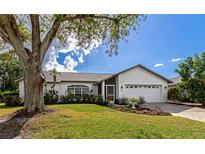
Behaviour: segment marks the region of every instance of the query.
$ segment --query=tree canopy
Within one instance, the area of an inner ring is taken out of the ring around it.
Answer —
[[[0,15],[0,46],[2,49],[15,48],[16,52],[17,52],[19,57],[25,57],[30,56],[34,53],[38,46],[41,46],[41,60],[42,60],[54,38],[58,41],[60,47],[66,47],[68,38],[72,38],[78,40],[76,45],[84,49],[88,49],[95,41],[101,42],[107,46],[107,53],[110,55],[117,54],[118,44],[121,39],[123,40],[129,35],[130,29],[136,30],[139,25],[141,21],[146,19],[146,16],[142,15],[108,15],[82,14],[71,14],[69,15],[66,14],[62,15]]]
[[[18,83],[15,81],[18,79],[21,77],[22,77],[22,73],[21,64],[18,57],[12,52],[5,52],[0,54],[0,90],[3,91],[10,90],[14,90],[18,89]]]
[[[72,39],[76,40],[76,47],[86,50],[92,47],[95,42],[99,42],[107,46],[107,53],[110,55],[117,54],[119,42],[121,40],[126,40],[126,36],[128,36],[132,30],[137,30],[141,21],[145,20],[145,16],[137,14],[133,15],[121,14],[68,14],[40,15],[36,14],[24,15],[14,15],[11,14],[7,15],[0,15],[0,48],[3,50],[13,50],[17,55],[21,61],[24,72],[25,93],[24,106],[26,108],[30,111],[37,110],[44,110],[45,106],[43,102],[43,84],[45,80],[42,70],[42,63],[46,53],[54,40],[58,43],[59,48],[65,48],[68,44],[68,39]]]
[[[184,91],[186,94],[188,99],[193,102],[205,103],[205,53],[204,51],[200,57],[197,53],[194,57],[188,57],[183,63],[179,64],[178,69],[177,67],[176,72],[180,75],[181,79],[181,84],[179,85],[181,89],[181,93],[182,92]]]

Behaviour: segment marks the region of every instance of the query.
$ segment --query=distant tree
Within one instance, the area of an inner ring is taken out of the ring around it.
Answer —
[[[22,75],[23,70],[22,70],[20,61],[18,57],[12,52],[5,52],[0,54],[0,89],[1,91],[12,90],[16,90],[18,87],[18,82],[15,81],[23,76]]]
[[[179,64],[178,69],[177,67],[176,71],[181,77],[181,79],[182,83],[178,86],[180,86],[182,90],[186,91],[186,92],[190,99],[190,101],[197,102],[205,104],[205,53],[204,51],[200,57],[197,53],[192,59],[192,57],[188,57],[183,63]]]
[[[53,94],[55,90],[55,88],[56,82],[58,74],[59,75],[61,75],[61,73],[56,70],[56,68],[52,69],[54,70],[51,70],[49,74],[53,76],[53,85],[51,87]]]
[[[45,80],[44,76],[42,72],[42,64],[45,55],[54,39],[62,46],[66,46],[68,37],[72,37],[72,38],[77,40],[76,46],[84,49],[88,49],[92,46],[93,42],[101,42],[107,46],[107,53],[110,55],[117,54],[118,45],[120,40],[124,40],[126,36],[128,36],[131,30],[136,30],[139,26],[139,22],[145,19],[143,15],[130,15],[122,14],[124,15],[91,14],[83,14],[39,15],[32,14],[30,15],[0,15],[0,47],[13,49],[23,64],[25,89],[24,108],[30,111],[41,111],[46,109],[43,98],[43,84]]]

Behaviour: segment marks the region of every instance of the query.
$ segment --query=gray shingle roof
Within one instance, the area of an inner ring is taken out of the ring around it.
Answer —
[[[177,77],[170,78],[170,79],[173,83],[171,84],[176,84],[181,82],[181,77],[177,76]]]
[[[104,79],[109,77],[113,75],[114,74],[93,73],[81,73],[65,72],[61,72],[61,75],[57,75],[57,82],[67,81],[72,82],[78,81],[79,83],[79,81],[90,82],[97,82]],[[44,72],[45,78],[46,76],[46,81],[49,82],[53,82],[53,76],[48,72]]]

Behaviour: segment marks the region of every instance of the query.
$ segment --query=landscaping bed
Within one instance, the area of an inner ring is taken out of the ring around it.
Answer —
[[[194,107],[200,107],[205,108],[205,106],[199,103],[183,102],[175,101],[169,101],[171,100],[167,101],[167,103],[179,105],[184,105]]]
[[[129,112],[139,114],[154,115],[169,116],[171,116],[171,114],[166,112],[163,112],[160,108],[156,108],[152,109],[144,107],[137,107],[134,109],[129,107],[125,105],[118,105],[114,104],[110,106],[111,108],[119,111],[125,112]]]

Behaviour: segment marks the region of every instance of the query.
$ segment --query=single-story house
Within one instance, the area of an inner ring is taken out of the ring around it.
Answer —
[[[91,93],[95,95],[101,95],[105,101],[108,99],[111,101],[115,101],[117,99],[124,97],[131,98],[144,97],[146,102],[166,102],[167,98],[167,89],[169,83],[172,83],[172,81],[141,65],[137,65],[135,66],[115,74],[88,73],[81,73],[61,72],[61,75],[58,74],[56,83],[55,90],[57,90],[59,95],[65,95],[69,93],[74,94],[75,98],[82,98],[82,95],[85,94]],[[43,90],[49,89],[53,83],[53,76],[48,73],[50,72],[44,72],[46,79],[46,85]],[[24,98],[24,84],[23,79],[19,81],[19,91],[20,97]]]

